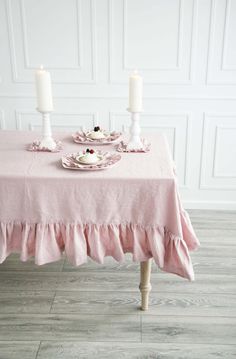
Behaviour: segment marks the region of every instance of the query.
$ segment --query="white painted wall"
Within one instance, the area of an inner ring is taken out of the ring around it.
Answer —
[[[103,126],[120,129],[129,126],[129,116],[126,111],[128,90],[128,75],[133,68],[137,67],[143,75],[145,83],[144,102],[145,111],[142,117],[142,125],[144,129],[161,130],[167,134],[178,170],[179,183],[186,207],[236,209],[236,4],[236,0],[0,0],[0,128],[5,129],[40,129],[40,116],[35,112],[34,68],[42,63],[51,71],[56,110],[52,119],[54,128],[70,131],[77,129],[81,125],[90,126],[96,121]]]

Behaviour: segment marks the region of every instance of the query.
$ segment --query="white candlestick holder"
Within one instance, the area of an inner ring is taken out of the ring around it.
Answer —
[[[143,143],[140,137],[141,130],[140,123],[140,115],[141,111],[139,112],[134,112],[129,109],[127,109],[131,114],[131,120],[132,122],[130,128],[130,137],[126,147],[127,151],[142,151],[144,147]]]
[[[37,109],[42,115],[42,138],[40,141],[39,145],[39,149],[47,149],[51,151],[55,150],[57,146],[57,144],[53,138],[52,135],[51,125],[50,118],[50,113],[52,112],[47,112],[41,111]]]

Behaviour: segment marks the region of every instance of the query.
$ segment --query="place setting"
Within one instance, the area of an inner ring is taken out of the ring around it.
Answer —
[[[111,131],[97,124],[93,128],[87,129],[83,127],[71,135],[72,141],[80,146],[77,152],[64,154],[61,158],[62,167],[65,169],[85,171],[94,171],[108,169],[112,167],[122,159],[121,153],[142,153],[149,152],[151,144],[145,139],[141,138],[140,115],[143,110],[142,102],[143,80],[136,70],[129,76],[129,105],[128,110],[131,117],[131,124],[129,130],[129,137],[126,141],[124,138],[124,133],[115,130]],[[50,115],[54,110],[52,94],[51,76],[49,72],[44,69],[42,65],[35,73],[35,79],[37,98],[37,111],[42,114],[42,134],[41,139],[37,139],[27,146],[27,150],[37,152],[58,152],[63,150],[63,146],[62,142],[53,138],[52,133]],[[113,151],[98,150],[93,147],[93,146],[113,145]]]
[[[66,169],[76,170],[89,171],[93,171],[104,170],[109,168],[115,165],[121,159],[121,155],[116,153],[101,151],[103,150],[96,150],[92,148],[87,148],[87,149],[79,152],[67,154],[62,157],[62,166]]]
[[[96,126],[91,130],[86,130],[82,129],[72,134],[72,137],[75,143],[89,145],[91,144],[96,145],[103,145],[116,143],[120,138],[123,134],[120,132],[114,131],[110,132],[101,128],[99,127],[101,126]]]

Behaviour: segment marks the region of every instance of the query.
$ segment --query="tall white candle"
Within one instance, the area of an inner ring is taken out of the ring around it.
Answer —
[[[139,75],[137,71],[134,71],[131,75],[129,79],[129,111],[134,112],[141,112],[143,108],[142,104],[143,84],[143,80],[141,76]]]
[[[49,72],[45,70],[44,69],[42,65],[41,64],[40,69],[36,70],[35,75],[35,79],[37,98],[37,107],[38,111],[43,112],[51,112],[53,109],[52,91],[51,86],[51,77]]]

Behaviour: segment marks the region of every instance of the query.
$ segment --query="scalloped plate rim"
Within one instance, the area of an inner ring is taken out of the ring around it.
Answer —
[[[73,141],[78,144],[82,144],[87,145],[91,144],[96,145],[105,145],[117,143],[115,142],[118,141],[123,134],[122,132],[116,131],[109,132],[109,136],[106,137],[106,138],[98,140],[94,140],[89,137],[88,138],[85,133],[85,137],[86,136],[84,141],[79,140],[76,138],[77,134],[77,133],[81,133],[81,137],[83,132],[77,131],[76,132],[72,134]],[[108,141],[107,138],[108,137],[110,136],[112,132],[119,134],[119,135],[116,139]],[[88,133],[90,132],[92,131],[88,131]]]

